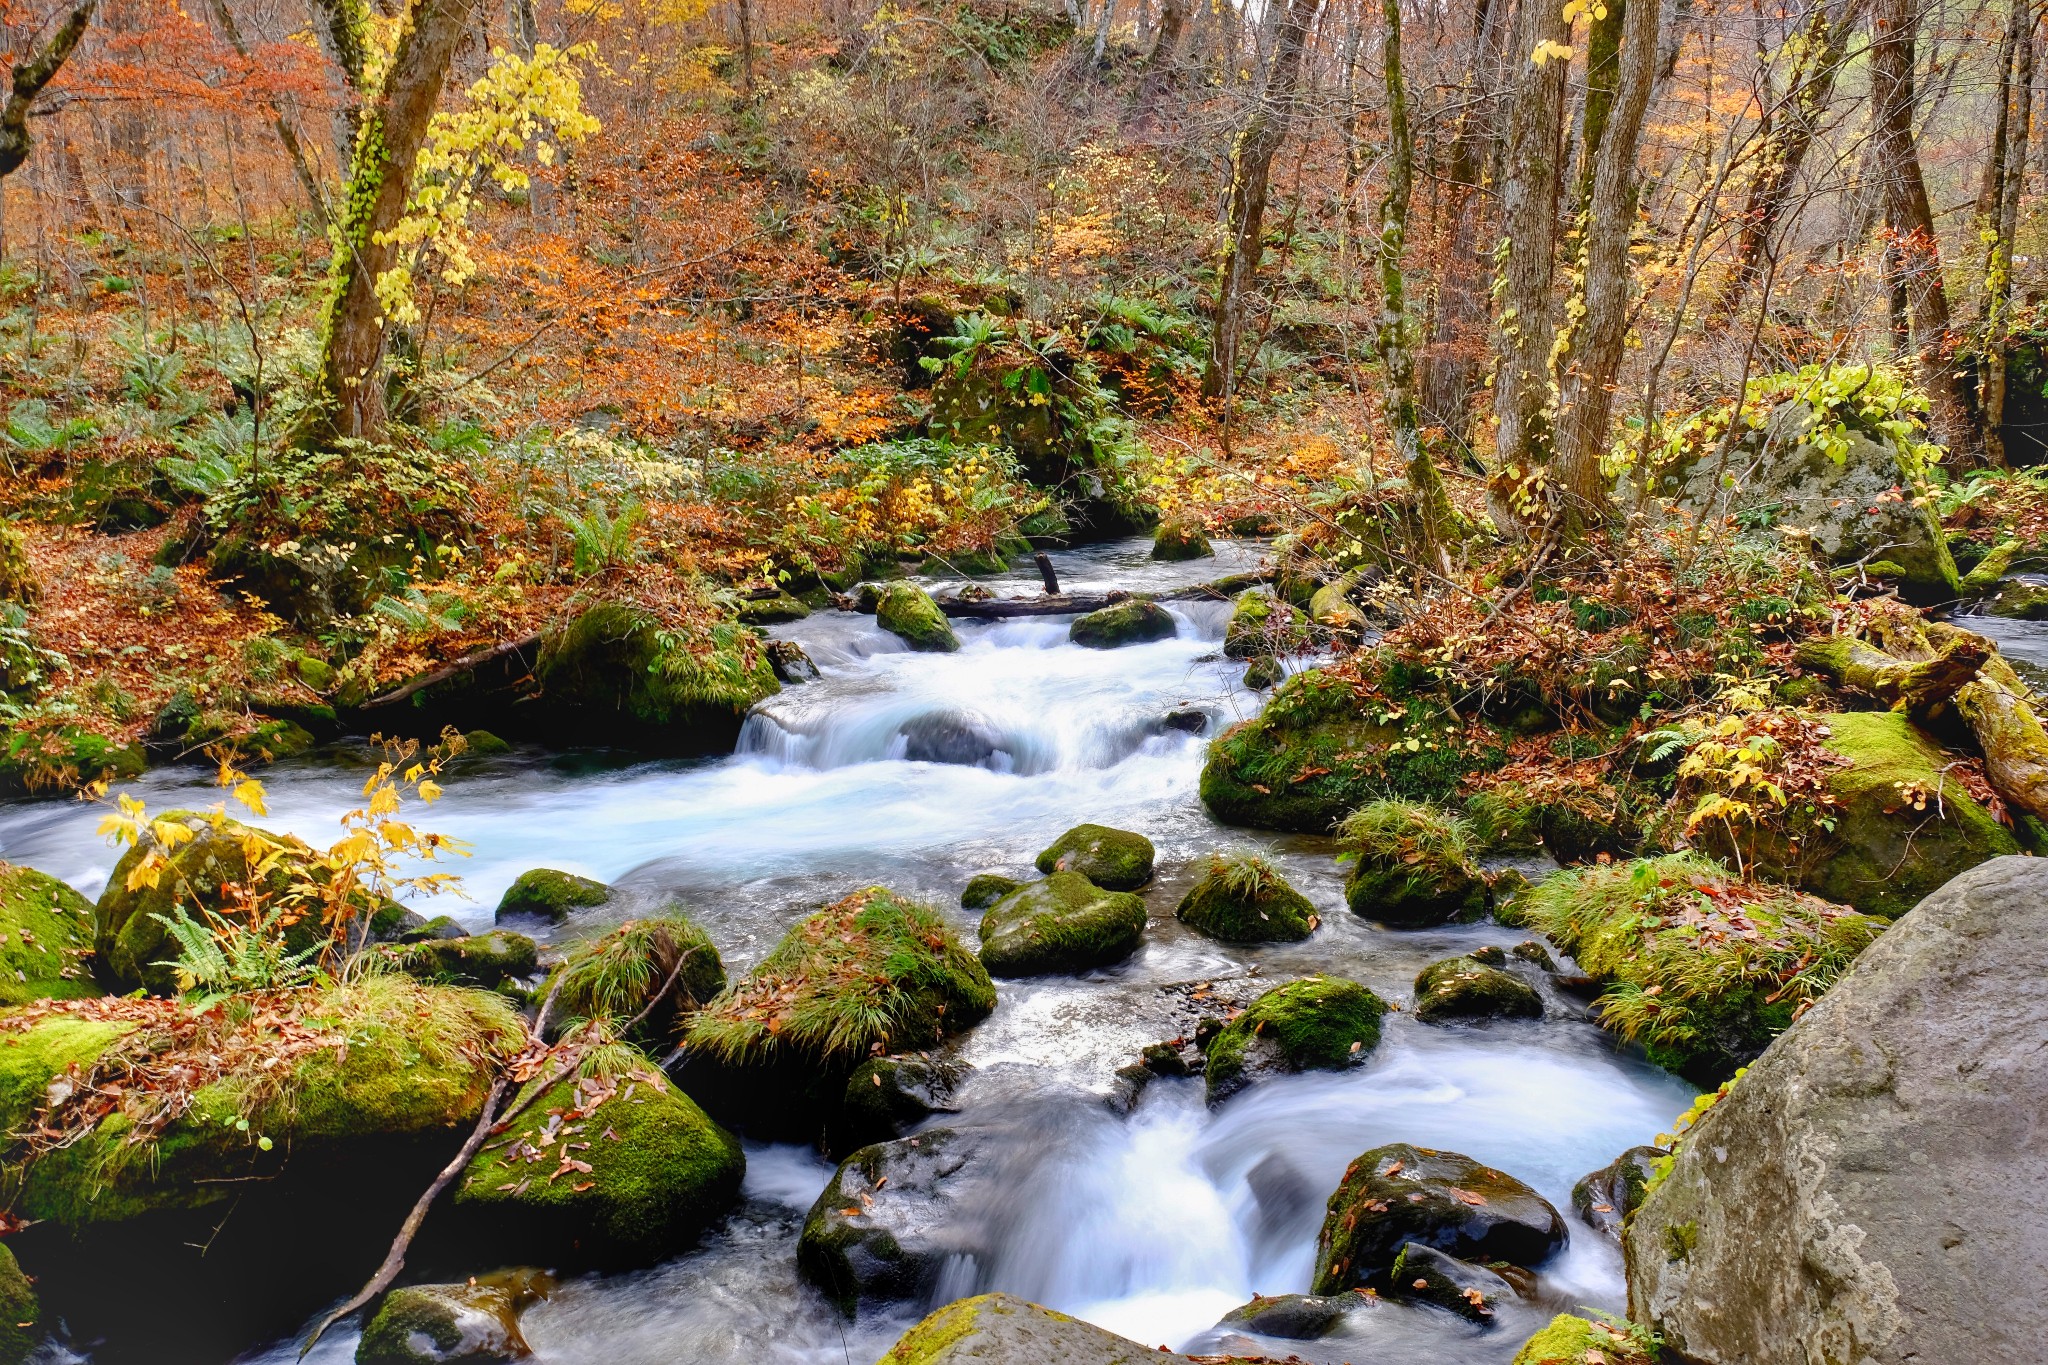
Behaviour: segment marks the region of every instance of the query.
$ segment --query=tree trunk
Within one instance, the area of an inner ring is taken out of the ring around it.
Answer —
[[[1991,652],[1988,642],[1977,636],[1966,635],[1954,641],[1936,657],[1923,661],[1905,661],[1850,636],[1814,637],[1799,644],[1794,659],[1803,668],[1827,674],[1838,683],[1866,693],[1922,722],[1947,706],[1959,690],[1975,681]]]
[[[751,100],[754,88],[755,47],[754,36],[754,14],[752,0],[736,0],[741,47],[742,82],[741,91],[743,100]]]
[[[1583,310],[1572,330],[1560,379],[1562,391],[1556,483],[1563,500],[1564,532],[1574,538],[1609,515],[1611,504],[1602,467],[1615,389],[1626,344],[1632,276],[1629,248],[1638,208],[1636,167],[1641,134],[1655,72],[1658,0],[1630,0],[1624,21],[1615,94],[1596,149],[1593,181],[1586,221]]]
[[[71,12],[43,45],[25,61],[11,67],[8,97],[0,108],[0,179],[12,173],[26,162],[34,146],[27,122],[33,104],[67,62],[89,26],[98,0],[86,0]]]
[[[329,225],[327,206],[318,180],[306,156],[295,129],[278,108],[272,106],[269,111],[272,128],[285,152],[314,216],[324,229]],[[210,0],[210,9],[215,22],[237,54],[245,60],[249,59],[249,50],[226,0]]]
[[[1538,62],[1535,55],[1543,44],[1564,45],[1571,35],[1560,6],[1543,0],[1524,0],[1511,54],[1518,71],[1511,115],[1502,198],[1506,235],[1505,279],[1498,323],[1498,364],[1495,383],[1496,461],[1488,492],[1489,512],[1504,535],[1519,536],[1546,511],[1545,475],[1552,444],[1551,352],[1555,331],[1551,294],[1556,254],[1556,214],[1560,183],[1558,148],[1568,62],[1552,57]]]
[[[1272,161],[1288,132],[1309,33],[1321,0],[1291,0],[1281,20],[1263,96],[1233,145],[1223,253],[1219,263],[1219,285],[1212,330],[1212,346],[1201,384],[1203,395],[1229,400],[1235,384],[1244,319],[1244,297],[1257,271],[1263,247],[1262,232]]]
[[[1592,203],[1601,141],[1612,112],[1620,80],[1621,47],[1628,0],[1605,0],[1604,7],[1596,7],[1587,35],[1585,62],[1585,90],[1580,134],[1579,181],[1573,205],[1577,215],[1574,258],[1582,256],[1584,248],[1585,216]]]
[[[381,439],[386,427],[385,395],[377,373],[383,356],[386,315],[375,294],[377,280],[396,261],[396,245],[381,240],[401,221],[410,197],[415,163],[471,11],[464,0],[417,0],[375,103],[363,113],[348,178],[324,319],[318,389],[296,439],[301,444],[324,444],[340,438]]]
[[[2033,96],[2034,0],[2014,0],[2014,24],[2009,32],[2015,44],[2008,73],[2002,117],[2006,132],[1996,159],[2001,175],[1995,198],[1986,272],[1986,300],[1981,348],[1983,370],[1980,389],[1980,405],[1985,463],[2005,468],[2010,462],[2001,431],[2007,394],[2008,370],[2006,354],[2013,248],[2022,196],[2031,134]]]

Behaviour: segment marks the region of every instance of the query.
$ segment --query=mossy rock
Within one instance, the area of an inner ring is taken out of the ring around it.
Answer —
[[[974,911],[986,910],[1025,884],[1002,874],[984,873],[971,878],[962,892],[960,902],[963,909]]]
[[[878,624],[905,641],[912,650],[923,652],[954,652],[960,648],[960,642],[944,614],[928,593],[910,582],[898,582],[889,585],[878,600],[876,611]]]
[[[83,958],[94,948],[95,934],[92,903],[66,884],[34,869],[0,861],[0,1008],[38,1000],[87,998],[101,994]]]
[[[1513,1286],[1501,1274],[1411,1241],[1399,1250],[1391,1267],[1377,1279],[1374,1288],[1385,1297],[1433,1305],[1483,1326],[1493,1322],[1498,1304],[1519,1298]]]
[[[1296,942],[1308,938],[1319,923],[1313,904],[1292,887],[1263,858],[1212,859],[1200,880],[1184,895],[1175,910],[1176,918],[1205,935],[1226,943]]]
[[[1355,1313],[1371,1312],[1378,1306],[1375,1301],[1360,1294],[1346,1293],[1330,1296],[1291,1294],[1275,1296],[1258,1296],[1228,1313],[1219,1321],[1219,1326],[1260,1336],[1290,1340],[1315,1340],[1338,1330],[1347,1318]]]
[[[1365,805],[1346,819],[1340,831],[1354,864],[1346,885],[1346,900],[1353,912],[1397,928],[1421,928],[1480,917],[1487,907],[1489,892],[1486,880],[1474,860],[1474,842],[1465,821],[1424,803],[1381,801]]]
[[[1713,1084],[1754,1058],[1882,932],[1886,923],[1780,885],[1741,882],[1704,855],[1688,852],[1629,863],[1562,870],[1537,885],[1524,899],[1530,922],[1604,987],[1598,1010],[1601,1024],[1646,1048],[1652,1060],[1704,1083]]]
[[[756,1132],[814,1140],[836,1114],[852,1071],[879,1050],[922,1050],[967,1029],[992,1012],[997,998],[988,973],[936,910],[872,886],[800,920],[751,972],[712,1000],[689,1022],[680,1083],[722,1118]]]
[[[1218,819],[1228,824],[1326,834],[1350,811],[1383,796],[1440,802],[1452,798],[1468,773],[1493,767],[1506,755],[1504,746],[1465,747],[1440,744],[1448,717],[1440,705],[1425,697],[1410,697],[1398,704],[1360,695],[1350,681],[1320,669],[1308,669],[1284,681],[1260,716],[1232,727],[1210,744],[1199,786],[1203,802]]]
[[[1020,888],[988,909],[981,923],[981,961],[993,977],[1015,977],[1078,972],[1115,964],[1130,956],[1141,943],[1148,915],[1142,898],[1132,894],[1107,890],[1077,873],[1064,871]]]
[[[384,949],[399,969],[422,980],[491,989],[508,979],[532,975],[538,968],[538,945],[530,937],[500,929],[481,934],[432,939]]]
[[[1566,1243],[1566,1225],[1557,1210],[1523,1182],[1461,1154],[1397,1143],[1371,1149],[1354,1160],[1331,1198],[1318,1241],[1312,1293],[1330,1294],[1365,1285],[1392,1268],[1408,1243],[1416,1243],[1466,1261],[1535,1267]]]
[[[1638,1341],[1620,1329],[1568,1314],[1560,1314],[1524,1344],[1514,1358],[1512,1365],[1581,1365],[1590,1360],[1601,1360],[1610,1365],[1655,1365],[1654,1359]]]
[[[4,1244],[0,1244],[0,1365],[23,1365],[46,1335],[41,1325],[41,1307],[33,1286],[21,1269],[13,1251]]]
[[[1224,651],[1227,657],[1235,659],[1252,659],[1260,656],[1296,653],[1306,649],[1310,642],[1309,618],[1301,610],[1262,591],[1248,591],[1238,597],[1226,630]]]
[[[717,622],[699,639],[677,639],[650,613],[628,604],[602,602],[590,605],[544,637],[534,669],[542,694],[530,705],[546,718],[552,737],[565,732],[614,743],[625,737],[685,754],[729,750],[750,707],[781,690],[763,640],[750,628],[731,622]]]
[[[1656,1180],[1658,1166],[1671,1154],[1665,1148],[1641,1145],[1627,1150],[1608,1165],[1583,1177],[1574,1185],[1571,1196],[1574,1210],[1595,1229],[1619,1241],[1625,1221],[1640,1205]]]
[[[1544,1013],[1539,992],[1512,974],[1469,956],[1434,963],[1417,976],[1414,987],[1413,1017],[1431,1023],[1457,1019],[1538,1018]]]
[[[1162,521],[1155,532],[1150,558],[1161,561],[1182,561],[1214,556],[1213,547],[1200,522],[1185,517]]]
[[[571,1260],[608,1265],[651,1264],[686,1247],[736,1200],[746,1165],[739,1143],[643,1057],[613,1074],[567,1078],[554,1083],[515,1121],[507,1139],[481,1151],[464,1172],[456,1189],[455,1208],[486,1232],[502,1254],[545,1261]],[[565,1151],[552,1140],[559,1134],[587,1144]],[[589,1167],[558,1171],[566,1156]],[[616,1049],[599,1055],[616,1065]]]
[[[1240,684],[1248,690],[1258,692],[1268,691],[1280,684],[1286,678],[1286,669],[1274,655],[1261,655],[1250,660]]]
[[[573,945],[549,985],[558,988],[555,1017],[562,1020],[613,1020],[621,1023],[640,1019],[630,1040],[658,1054],[666,1052],[675,1043],[677,1026],[692,1011],[718,996],[729,985],[719,950],[702,929],[683,916],[672,914],[631,920],[595,938]]]
[[[423,985],[397,974],[376,974],[357,983],[293,993],[288,999],[290,1034],[283,1067],[262,1067],[263,1048],[236,1049],[228,1072],[191,1091],[189,1108],[149,1141],[131,1142],[137,1123],[125,1108],[102,1118],[78,1140],[27,1163],[10,1179],[16,1213],[75,1231],[118,1224],[161,1211],[205,1209],[235,1200],[252,1186],[277,1179],[290,1161],[314,1168],[397,1143],[439,1142],[477,1117],[501,1065],[522,1047],[525,1033],[507,1003],[486,992]],[[172,1032],[57,1013],[0,1030],[0,1115],[13,1131],[43,1112],[55,1077],[88,1071],[111,1050],[192,1046],[218,1055],[204,1040],[178,1045]],[[164,1004],[162,1010],[191,1011],[192,1006]],[[175,1065],[175,1052],[156,1064]]]
[[[1173,638],[1177,633],[1177,624],[1169,611],[1152,601],[1134,598],[1078,617],[1070,626],[1070,642],[1086,648],[1106,649]]]
[[[740,603],[736,611],[737,619],[748,625],[761,626],[786,623],[802,619],[811,614],[811,609],[801,601],[787,593],[779,593],[771,597],[749,599]]]
[[[557,924],[566,920],[574,910],[605,905],[610,899],[610,888],[601,882],[553,869],[539,868],[523,873],[506,889],[495,914],[500,921],[513,916],[534,918]]]
[[[510,743],[489,730],[475,729],[464,732],[465,756],[480,758],[502,756],[513,751]]]
[[[1340,1070],[1363,1062],[1379,1043],[1386,1003],[1362,984],[1342,978],[1318,976],[1281,985],[1262,994],[1207,1042],[1205,1071],[1209,1099],[1214,1103],[1242,1089],[1262,1075],[1317,1070]]]
[[[938,1309],[904,1334],[876,1365],[1198,1365],[1195,1358],[1146,1346],[1076,1319],[1005,1294],[995,1293],[959,1300]],[[1235,1356],[1202,1356],[1199,1365],[1262,1365],[1258,1360]]]
[[[17,528],[8,522],[0,521],[0,602],[10,602],[26,606],[35,604],[39,600],[41,588],[28,558],[25,539]]]
[[[961,1075],[959,1067],[923,1055],[877,1057],[859,1065],[848,1079],[840,1120],[831,1148],[843,1152],[903,1136],[918,1123],[936,1113],[953,1112],[952,1098]]]
[[[1357,575],[1346,575],[1318,588],[1310,599],[1307,609],[1310,619],[1319,627],[1327,631],[1355,637],[1366,633],[1371,624],[1364,611],[1350,599],[1358,581]]]
[[[0,727],[0,794],[31,793],[75,790],[95,781],[117,782],[140,776],[149,767],[146,747],[140,742],[111,738],[73,723],[42,728],[16,727],[10,732]]]
[[[1072,872],[1081,875],[1102,888],[1114,891],[1136,891],[1152,879],[1155,856],[1154,846],[1143,835],[1094,824],[1084,824],[1071,828],[1038,854],[1035,864],[1040,873]]]
[[[519,1328],[517,1299],[510,1291],[495,1284],[475,1283],[410,1286],[386,1293],[365,1325],[355,1356],[356,1365],[509,1365],[532,1354]]]

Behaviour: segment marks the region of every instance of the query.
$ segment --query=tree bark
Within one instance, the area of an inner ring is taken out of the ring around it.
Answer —
[[[1866,693],[1922,722],[1943,709],[1959,690],[1976,680],[1991,652],[1987,642],[1974,635],[1955,640],[1935,658],[1918,662],[1903,660],[1856,639],[1842,636],[1813,638],[1799,644],[1794,658],[1801,667],[1824,673],[1840,684]]]
[[[1558,146],[1568,62],[1553,57],[1538,63],[1535,55],[1543,44],[1563,45],[1571,35],[1560,6],[1543,0],[1524,0],[1511,54],[1517,73],[1503,183],[1506,261],[1502,305],[1497,323],[1498,362],[1495,382],[1496,460],[1488,491],[1488,507],[1497,528],[1510,537],[1522,536],[1546,508],[1542,470],[1548,465],[1552,444],[1551,350],[1556,329],[1551,296],[1556,254],[1556,215],[1560,184]]]
[[[1983,368],[1979,394],[1985,464],[2003,468],[2010,463],[2002,432],[2008,385],[2007,341],[2013,248],[2023,194],[2033,112],[2034,0],[2014,0],[2014,19],[2008,34],[2013,47],[2007,69],[2001,119],[2003,133],[1994,162],[1999,174],[1988,230],[1991,234],[1985,270],[1986,295],[1981,346]]]
[[[381,440],[386,428],[385,394],[379,376],[387,318],[375,292],[377,280],[397,259],[396,247],[384,239],[402,219],[410,197],[414,168],[456,49],[473,15],[467,0],[415,0],[377,100],[362,116],[347,180],[323,326],[318,388],[296,439],[301,444],[324,444],[343,438]]]
[[[1212,330],[1211,352],[1202,379],[1202,394],[1227,401],[1234,389],[1244,322],[1244,299],[1257,270],[1262,252],[1263,218],[1267,202],[1271,164],[1290,127],[1308,36],[1321,0],[1290,0],[1279,26],[1266,84],[1259,103],[1233,145],[1223,253],[1219,265],[1219,285]]]

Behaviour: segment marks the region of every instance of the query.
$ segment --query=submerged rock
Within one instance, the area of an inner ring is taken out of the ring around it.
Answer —
[[[893,1057],[874,1058],[861,1064],[849,1077],[833,1147],[839,1152],[900,1137],[916,1124],[935,1113],[956,1112],[951,1101],[962,1071],[957,1066],[921,1056]]]
[[[1294,942],[1308,938],[1320,922],[1311,902],[1292,887],[1269,862],[1259,857],[1224,858],[1215,854],[1200,880],[1185,894],[1175,910],[1176,917],[1203,934],[1227,943]]]
[[[929,762],[965,766],[986,766],[999,754],[1008,752],[1011,741],[983,716],[962,708],[919,714],[906,722],[900,732],[905,742],[904,759],[914,762]]]
[[[943,613],[928,593],[910,582],[898,582],[889,585],[878,600],[876,611],[879,626],[903,639],[913,650],[928,652],[954,652],[960,648],[960,642]]]
[[[1070,626],[1070,641],[1085,648],[1105,649],[1172,638],[1177,634],[1177,624],[1170,612],[1156,603],[1140,599],[1129,600],[1077,617]]]
[[[519,1328],[517,1299],[507,1288],[479,1283],[410,1286],[387,1293],[365,1325],[355,1356],[357,1365],[505,1365],[533,1354]]]
[[[949,1258],[981,1252],[977,1227],[963,1213],[984,1197],[993,1178],[986,1137],[975,1132],[935,1127],[912,1137],[862,1147],[843,1162],[806,1217],[796,1252],[799,1271],[851,1316],[863,1302],[915,1299],[931,1292]]]
[[[1067,1316],[999,1292],[961,1300],[938,1309],[904,1335],[877,1365],[1198,1365],[1195,1358],[1148,1347]],[[1258,1365],[1242,1357],[1203,1357],[1199,1365]]]
[[[1959,876],[1898,921],[1682,1137],[1668,1176],[1650,1192],[1625,1229],[1631,1316],[1657,1331],[1674,1351],[1702,1365],[1802,1365],[1821,1359],[1863,1365],[2036,1359],[2048,1334],[2048,1252],[2039,1212],[2048,1200],[2048,1126],[2041,1122],[2042,1095],[2048,1095],[2048,996],[2040,988],[2040,964],[2048,955],[2048,862],[2002,857]]]
[[[1221,1101],[1264,1076],[1311,1070],[1338,1070],[1363,1062],[1379,1042],[1386,1003],[1361,984],[1341,978],[1317,976],[1279,986],[1264,993],[1213,1037],[1206,1049],[1207,1094],[1211,1102]]]
[[[100,994],[84,958],[95,945],[94,905],[70,886],[32,868],[0,862],[0,1007],[19,1005],[37,1000],[86,998]]]
[[[1630,1148],[1608,1165],[1581,1178],[1572,1188],[1573,1209],[1595,1229],[1617,1240],[1621,1237],[1624,1221],[1641,1203],[1654,1176],[1657,1162],[1669,1154],[1664,1148],[1644,1145]]]
[[[542,868],[523,872],[503,894],[496,913],[500,922],[510,916],[530,917],[558,924],[568,918],[573,910],[607,904],[611,895],[610,888],[601,882],[558,870]]]
[[[1541,997],[1533,987],[1500,968],[1467,957],[1437,962],[1416,977],[1413,1016],[1424,1022],[1438,1022],[1455,1019],[1536,1018],[1543,1014]]]
[[[1476,918],[1484,912],[1488,898],[1488,885],[1477,864],[1467,822],[1424,804],[1376,800],[1348,816],[1339,831],[1354,865],[1346,886],[1346,900],[1353,912],[1398,928],[1430,927],[1450,921]]]
[[[1330,1203],[1317,1245],[1313,1292],[1327,1294],[1369,1284],[1375,1275],[1392,1270],[1405,1244],[1414,1242],[1464,1260],[1536,1266],[1564,1245],[1567,1228],[1557,1210],[1522,1182],[1460,1154],[1396,1143],[1368,1150],[1352,1162]]]
[[[981,960],[992,976],[1010,977],[1079,972],[1120,962],[1139,947],[1147,921],[1145,903],[1137,895],[1106,890],[1077,873],[1062,871],[1010,893],[987,911],[981,923]]]
[[[1435,1305],[1476,1323],[1485,1324],[1492,1322],[1498,1304],[1516,1296],[1513,1288],[1505,1278],[1491,1270],[1457,1258],[1435,1248],[1411,1241],[1402,1246],[1389,1270],[1374,1285],[1384,1296]]]
[[[1060,872],[1077,873],[1102,888],[1114,891],[1136,891],[1152,879],[1155,856],[1154,846],[1142,835],[1094,824],[1082,824],[1067,831],[1037,855],[1036,866],[1040,872],[1049,875]]]

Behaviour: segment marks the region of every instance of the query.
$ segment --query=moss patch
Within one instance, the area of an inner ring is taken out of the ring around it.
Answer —
[[[1239,596],[1226,629],[1224,653],[1232,659],[1249,659],[1269,655],[1299,653],[1310,644],[1310,625],[1308,616],[1295,606],[1279,601],[1265,591],[1249,591]]]
[[[35,1000],[83,998],[100,994],[82,958],[94,942],[93,905],[65,883],[31,868],[0,862],[0,1006],[13,1006]]]
[[[1308,938],[1319,923],[1312,903],[1287,883],[1270,863],[1259,857],[1224,858],[1214,855],[1200,880],[1183,896],[1175,911],[1177,918],[1203,934],[1227,943],[1294,942]]]
[[[1106,890],[1075,872],[1063,871],[1013,892],[988,910],[981,923],[981,961],[993,976],[1014,977],[1083,971],[1120,962],[1137,949],[1148,918],[1143,900],[1134,894]]]
[[[913,650],[925,652],[954,652],[960,648],[960,642],[943,613],[928,593],[911,583],[897,582],[888,586],[881,596],[877,606],[877,624],[905,641]]]
[[[622,730],[684,752],[712,751],[730,746],[749,707],[781,690],[763,641],[754,631],[733,622],[719,622],[689,639],[667,630],[653,614],[625,603],[601,602],[589,606],[543,640],[535,670],[545,709],[563,725],[616,742]]]
[[[544,867],[523,872],[505,892],[497,909],[499,920],[509,916],[530,916],[556,923],[566,919],[574,909],[604,905],[610,898],[610,888],[595,880]]]
[[[1255,1069],[1289,1071],[1341,1069],[1363,1061],[1378,1044],[1387,1004],[1360,983],[1341,978],[1319,976],[1285,984],[1264,993],[1212,1038],[1207,1047],[1206,1075],[1210,1099],[1220,1099],[1242,1088]]]
[[[1514,1358],[1513,1365],[1582,1365],[1589,1360],[1600,1359],[1611,1365],[1654,1365],[1653,1358],[1636,1336],[1622,1329],[1567,1314],[1560,1314],[1526,1343]]]
[[[11,1249],[0,1243],[0,1365],[22,1365],[45,1334],[41,1322],[41,1308],[34,1290]]]
[[[1155,856],[1154,846],[1142,835],[1094,824],[1082,824],[1067,831],[1036,856],[1036,868],[1046,875],[1062,872],[1077,873],[1104,889],[1116,891],[1135,891],[1152,879]]]
[[[697,925],[678,915],[631,920],[604,935],[574,946],[551,983],[559,988],[555,1010],[558,1019],[615,1020],[622,1026],[645,1012],[632,1040],[659,1053],[673,1045],[681,1016],[718,996],[729,984],[717,947]],[[675,984],[656,1000],[674,975]]]

